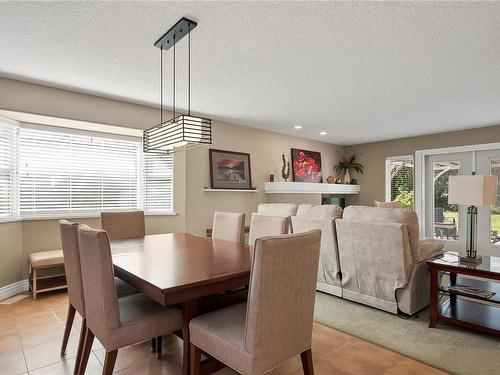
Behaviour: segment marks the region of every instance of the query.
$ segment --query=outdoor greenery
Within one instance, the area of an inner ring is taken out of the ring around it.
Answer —
[[[401,202],[402,208],[412,208],[414,203],[413,188],[414,170],[413,165],[404,164],[403,166],[397,164],[392,167],[391,174],[391,201],[396,201]]]

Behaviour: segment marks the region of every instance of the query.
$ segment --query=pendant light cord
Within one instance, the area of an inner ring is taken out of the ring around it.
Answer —
[[[176,77],[175,73],[176,61],[176,43],[175,39],[176,37],[174,33],[173,38],[173,43],[174,41],[173,48],[173,117],[175,120],[176,114],[176,107],[175,109],[176,103]]]
[[[164,123],[163,122],[163,48],[161,45],[160,50],[160,124]]]
[[[190,99],[191,83],[190,76],[191,78],[190,69],[191,65],[190,64],[191,51],[190,40],[191,24],[189,22],[188,41],[188,116],[192,115],[191,114],[190,109]]]

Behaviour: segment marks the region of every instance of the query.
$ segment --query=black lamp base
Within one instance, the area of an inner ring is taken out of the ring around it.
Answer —
[[[482,258],[480,255],[475,257],[474,258],[461,255],[460,258],[460,263],[474,265],[478,265],[482,263]]]

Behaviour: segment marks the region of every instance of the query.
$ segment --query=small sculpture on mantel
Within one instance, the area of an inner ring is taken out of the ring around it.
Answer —
[[[282,169],[282,177],[286,183],[290,175],[290,163],[289,161],[287,162],[283,153],[282,155],[282,164],[283,162]]]

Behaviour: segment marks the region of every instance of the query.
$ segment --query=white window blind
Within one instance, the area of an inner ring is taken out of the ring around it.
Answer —
[[[21,217],[57,217],[93,215],[104,210],[122,210],[141,209],[158,212],[172,210],[172,157],[164,155],[143,154],[141,139],[125,139],[109,136],[87,134],[31,128],[20,129],[19,158],[19,211]]]
[[[173,209],[173,155],[163,155],[151,153],[143,153],[143,209],[147,212],[159,212],[164,211],[171,212]]]
[[[17,158],[17,141],[18,127],[9,123],[5,122],[0,119],[0,218],[4,218],[14,217],[16,214],[15,200],[17,188],[17,178],[16,174]]]
[[[414,164],[412,155],[407,155],[409,156],[391,157],[386,159],[386,201],[400,201],[405,208],[409,208],[413,206],[414,178]]]

